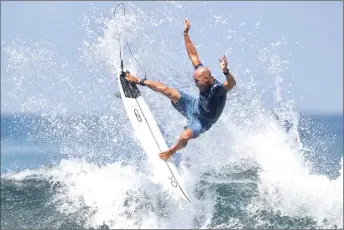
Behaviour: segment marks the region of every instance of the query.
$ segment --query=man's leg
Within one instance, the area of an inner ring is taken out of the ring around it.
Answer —
[[[149,80],[145,80],[144,83],[146,86],[155,91],[158,92],[167,97],[174,103],[177,103],[181,97],[181,96],[177,90],[173,88],[171,88],[160,82],[153,81]]]
[[[175,145],[174,145],[167,150],[162,152],[159,154],[160,158],[166,160],[170,157],[177,151],[181,149],[185,148],[188,143],[189,140],[196,138],[202,133],[205,131],[202,127],[201,123],[200,122],[197,118],[193,117],[189,118],[188,119],[188,127],[182,132]]]

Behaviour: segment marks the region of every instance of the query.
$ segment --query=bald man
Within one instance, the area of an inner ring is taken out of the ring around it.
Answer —
[[[188,33],[190,28],[190,22],[185,19],[184,26],[184,37],[187,53],[195,69],[193,76],[196,85],[199,89],[199,98],[195,98],[187,93],[177,89],[169,87],[162,83],[136,77],[127,72],[126,76],[126,80],[143,86],[146,86],[155,91],[160,93],[170,99],[173,106],[177,111],[187,118],[187,125],[181,134],[176,144],[171,147],[167,150],[159,154],[160,158],[165,160],[172,156],[177,151],[185,147],[190,139],[196,138],[201,134],[210,129],[212,125],[216,122],[222,113],[225,105],[227,94],[236,84],[235,79],[228,69],[228,63],[226,57],[222,56],[220,59],[220,66],[226,78],[225,82],[220,82],[212,76],[210,69],[203,66],[198,56],[196,49],[192,43]]]

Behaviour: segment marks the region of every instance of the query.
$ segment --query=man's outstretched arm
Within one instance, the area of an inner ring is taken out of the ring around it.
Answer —
[[[194,66],[195,68],[198,64],[202,63],[201,62],[198,57],[198,55],[196,49],[191,40],[189,36],[188,32],[190,28],[190,24],[189,20],[185,20],[184,25],[185,23],[184,30],[184,36],[185,44],[188,55]]]
[[[192,139],[192,130],[188,128],[189,129],[184,130],[182,134],[180,136],[176,144],[167,150],[159,154],[160,158],[164,160],[166,160],[174,154],[174,153],[183,148],[186,147],[187,144],[190,139]]]
[[[228,67],[228,62],[225,55],[220,58],[220,66],[223,72],[226,77],[226,82],[225,80],[223,85],[226,91],[230,91],[236,84],[236,82],[232,74],[229,72]]]

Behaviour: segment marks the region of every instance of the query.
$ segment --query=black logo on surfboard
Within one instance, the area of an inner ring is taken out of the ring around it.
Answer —
[[[178,185],[176,181],[174,181],[172,176],[169,176],[171,177],[167,177],[170,179],[171,183],[172,186],[176,188]]]
[[[134,109],[134,113],[136,117],[139,122],[142,122],[142,119],[140,115],[138,110],[136,109]]]

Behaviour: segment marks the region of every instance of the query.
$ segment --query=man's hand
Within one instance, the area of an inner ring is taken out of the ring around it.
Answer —
[[[160,153],[159,155],[162,160],[166,160],[174,154],[169,150],[171,149],[169,149],[165,151]]]
[[[223,56],[219,59],[220,63],[220,66],[223,72],[226,73],[228,72],[228,62],[225,55]]]
[[[140,80],[140,79],[134,76],[127,72],[126,75],[126,80],[130,82],[138,84]]]
[[[228,62],[225,55],[220,58],[220,66],[223,72],[223,73],[226,77],[226,81],[224,81],[223,85],[225,90],[228,91],[230,91],[236,84],[236,82],[232,74],[229,72],[228,67]]]
[[[189,30],[191,25],[190,26],[190,21],[186,19],[184,22],[184,33],[188,33]]]

